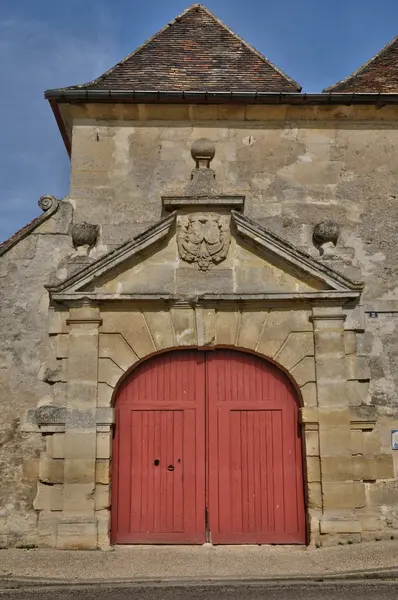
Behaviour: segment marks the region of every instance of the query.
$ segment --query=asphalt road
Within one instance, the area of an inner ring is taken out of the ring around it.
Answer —
[[[135,586],[127,585],[110,587],[105,585],[99,586],[70,587],[66,590],[56,587],[0,590],[0,599],[29,600],[155,600],[321,600],[360,600],[396,600],[398,596],[398,582],[358,582],[350,583],[327,583],[278,585],[260,584],[252,585],[248,584],[234,585],[186,585],[174,586],[158,585]]]

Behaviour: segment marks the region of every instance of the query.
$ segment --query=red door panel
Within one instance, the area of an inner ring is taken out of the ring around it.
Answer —
[[[301,445],[297,423],[297,407],[294,391],[286,376],[270,363],[251,355],[225,350],[207,354],[208,445],[208,505],[210,536],[213,544],[266,543],[305,543],[305,529]]]
[[[188,351],[159,356],[137,368],[132,379],[121,389],[116,405],[117,418],[114,445],[112,495],[112,535],[114,543],[203,543],[205,539],[205,369],[203,353]]]

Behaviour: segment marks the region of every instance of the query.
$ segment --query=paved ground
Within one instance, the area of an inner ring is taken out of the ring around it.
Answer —
[[[9,549],[0,551],[0,577],[35,577],[62,580],[120,580],[154,578],[162,579],[191,578],[202,580],[212,578],[249,578],[284,577],[299,575],[315,576],[346,572],[394,567],[398,570],[398,540],[357,544],[317,549],[293,546],[121,546],[110,552],[36,550]]]
[[[396,600],[398,593],[398,584],[385,582],[373,584],[360,582],[353,584],[325,584],[276,586],[256,585],[249,585],[231,586],[231,585],[176,587],[159,586],[131,587],[111,587],[103,586],[90,589],[77,587],[66,590],[59,589],[17,590],[0,592],[0,599],[31,600],[162,600],[308,600],[344,600],[348,597],[352,600]]]

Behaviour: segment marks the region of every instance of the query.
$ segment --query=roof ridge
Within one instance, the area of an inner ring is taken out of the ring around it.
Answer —
[[[398,40],[398,34],[384,46],[372,57],[355,70],[354,72],[332,85],[327,87],[322,90],[323,93],[333,92],[335,88],[337,88],[342,85],[348,82],[356,77],[393,46]],[[351,91],[346,93],[352,93]],[[338,93],[343,93],[342,91]]]

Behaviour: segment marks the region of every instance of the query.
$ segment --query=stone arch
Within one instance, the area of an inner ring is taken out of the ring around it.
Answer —
[[[132,311],[102,312],[103,324],[99,339],[98,405],[102,407],[112,407],[116,389],[120,383],[138,364],[154,355],[174,349],[228,347],[258,355],[275,364],[286,373],[298,393],[302,407],[316,407],[316,385],[313,330],[309,310],[271,309],[221,308],[198,307],[150,308]]]

